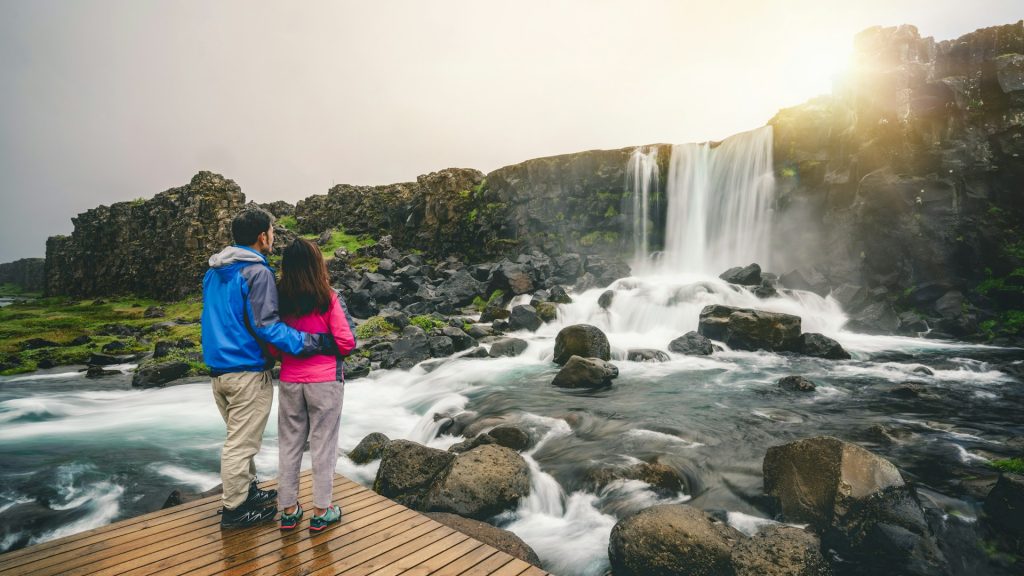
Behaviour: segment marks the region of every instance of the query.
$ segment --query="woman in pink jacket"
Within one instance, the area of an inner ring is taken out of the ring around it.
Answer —
[[[300,357],[273,351],[282,361],[278,398],[279,482],[278,504],[281,510],[280,529],[294,529],[304,514],[298,503],[298,476],[305,441],[309,439],[313,473],[313,514],[308,528],[312,531],[320,531],[341,519],[341,509],[331,503],[338,448],[338,437],[344,390],[344,377],[341,357],[351,352],[355,346],[353,331],[339,297],[331,288],[325,264],[319,248],[304,239],[296,239],[285,249],[281,263],[282,273],[278,288],[280,315],[285,323],[298,330],[314,333],[328,333],[334,336],[339,352],[339,357],[320,355]]]

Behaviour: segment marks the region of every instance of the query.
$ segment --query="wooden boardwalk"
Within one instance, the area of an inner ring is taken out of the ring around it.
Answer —
[[[0,555],[0,572],[3,576],[188,574],[195,575],[378,575],[415,574],[537,576],[546,572],[447,527],[338,475],[334,485],[334,501],[343,507],[342,522],[314,535],[308,531],[308,512],[298,529],[281,533],[276,522],[244,529],[220,529],[220,496],[210,497]],[[310,471],[302,474],[299,501],[306,511],[312,510],[312,491]]]

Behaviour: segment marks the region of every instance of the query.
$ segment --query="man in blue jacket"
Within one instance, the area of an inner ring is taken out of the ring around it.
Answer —
[[[209,258],[210,267],[203,280],[202,343],[205,362],[213,377],[213,393],[219,410],[226,424],[227,434],[221,457],[221,475],[223,486],[221,526],[244,526],[272,520],[275,514],[276,490],[262,490],[257,486],[254,456],[258,453],[272,404],[273,392],[271,369],[275,361],[264,351],[267,344],[293,355],[322,353],[332,355],[337,351],[334,339],[324,334],[308,334],[289,327],[279,319],[278,297],[274,274],[266,258],[272,249],[274,239],[271,215],[261,210],[249,208],[238,214],[232,221],[232,235],[235,243]]]

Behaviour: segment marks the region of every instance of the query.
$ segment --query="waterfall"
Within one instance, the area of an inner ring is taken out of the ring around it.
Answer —
[[[658,191],[659,179],[657,162],[658,152],[657,146],[639,147],[634,150],[627,165],[625,187],[627,194],[632,197],[632,233],[634,262],[644,262],[650,254],[650,234],[656,218],[656,204],[652,204],[652,196]]]
[[[729,137],[719,144],[707,143],[673,145],[667,181],[668,208],[663,263],[666,272],[684,272],[717,274],[728,268],[758,262],[764,269],[771,266],[771,228],[774,210],[774,177],[772,163],[772,127],[767,126]]]

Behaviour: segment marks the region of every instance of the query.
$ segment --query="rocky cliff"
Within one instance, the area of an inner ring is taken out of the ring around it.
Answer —
[[[1021,237],[1024,206],[1024,21],[1009,25],[983,29],[948,42],[922,38],[913,26],[868,29],[857,36],[852,67],[831,94],[781,112],[769,122],[775,129],[775,162],[780,204],[780,235],[793,250],[793,264],[805,266],[804,276],[824,275],[833,288],[846,286],[846,306],[854,312],[873,306],[865,320],[876,329],[915,332],[927,327],[954,336],[1013,334],[1024,328],[1024,242]]]
[[[11,262],[0,264],[0,284],[13,284],[19,286],[23,291],[32,292],[39,292],[43,290],[44,280],[44,258],[25,258]]]
[[[238,184],[217,174],[200,171],[187,185],[156,194],[152,199],[118,203],[89,210],[73,218],[74,230],[70,236],[53,236],[46,243],[45,292],[52,295],[88,296],[131,293],[164,299],[174,299],[199,290],[209,255],[230,242],[230,219],[246,202]]]

